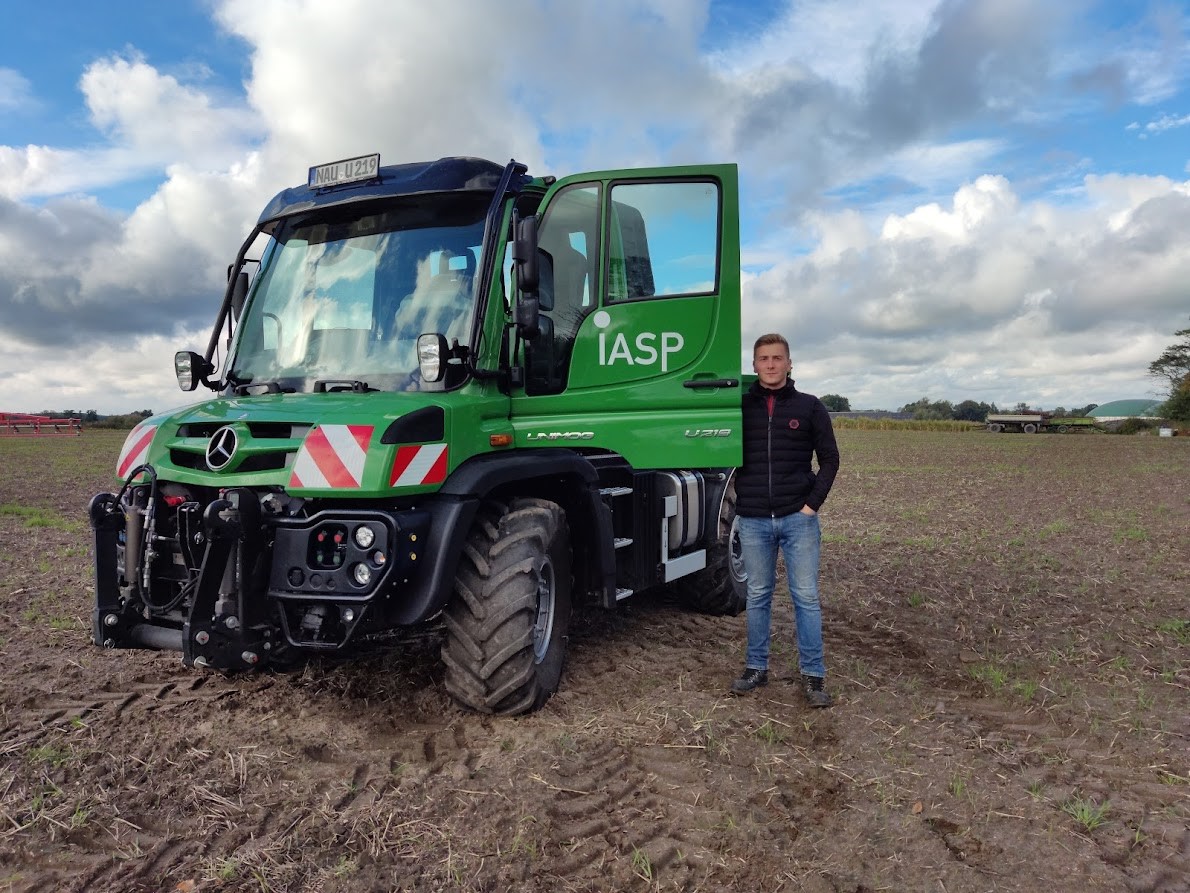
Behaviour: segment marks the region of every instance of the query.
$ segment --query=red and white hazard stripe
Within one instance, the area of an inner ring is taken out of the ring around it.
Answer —
[[[446,476],[448,453],[446,442],[419,446],[403,446],[397,450],[390,478],[390,486],[396,487],[442,483]]]
[[[142,425],[137,426],[130,432],[125,441],[119,456],[116,467],[117,475],[121,480],[125,480],[131,470],[141,465],[146,461],[151,443],[157,429],[156,425]]]
[[[307,436],[295,458],[289,483],[290,488],[360,488],[368,449],[374,428],[362,425],[324,425],[313,428]]]

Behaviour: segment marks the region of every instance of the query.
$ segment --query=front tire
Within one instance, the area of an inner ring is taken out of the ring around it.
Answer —
[[[445,612],[447,637],[442,649],[446,689],[460,705],[479,712],[507,715],[526,713],[540,708],[557,689],[565,657],[571,608],[571,554],[569,530],[564,510],[548,500],[525,498],[512,501],[507,507],[493,502],[483,504],[464,548],[456,580],[455,594]]]

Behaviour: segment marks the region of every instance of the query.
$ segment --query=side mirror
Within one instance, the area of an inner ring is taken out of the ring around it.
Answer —
[[[540,301],[537,293],[540,283],[540,276],[538,242],[538,218],[533,215],[516,219],[513,247],[513,258],[516,274],[518,296],[515,309],[515,319],[518,330],[522,338],[532,342],[539,334]]]
[[[512,257],[515,265],[517,289],[523,293],[535,293],[539,287],[538,248],[538,218],[534,215],[516,219]]]
[[[247,296],[249,285],[249,278],[246,271],[241,271],[236,278],[231,297],[231,311],[233,320],[238,322],[240,316]]]
[[[539,301],[537,297],[528,297],[522,296],[516,305],[516,324],[521,337],[527,341],[534,341],[540,334],[540,312]]]
[[[179,387],[184,391],[193,391],[201,383],[210,386],[207,377],[215,371],[215,367],[202,356],[192,351],[180,351],[175,354],[174,362],[176,375]]]
[[[420,376],[426,383],[435,383],[440,381],[445,377],[447,355],[449,350],[445,336],[435,333],[427,333],[419,336],[416,345]]]

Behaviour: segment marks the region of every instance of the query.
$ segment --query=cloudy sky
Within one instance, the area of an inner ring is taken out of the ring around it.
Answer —
[[[379,150],[385,164],[463,154],[525,161],[537,175],[636,165],[733,161],[741,170],[745,344],[770,329],[789,335],[801,388],[846,396],[856,408],[894,408],[922,397],[1053,407],[1161,394],[1145,369],[1190,319],[1190,3],[1135,0],[599,0],[204,0],[109,0],[59,11],[56,4],[21,4],[8,12],[0,36],[0,410],[160,411],[189,401],[174,385],[172,353],[206,346],[229,262],[269,196],[304,179],[311,164]]]

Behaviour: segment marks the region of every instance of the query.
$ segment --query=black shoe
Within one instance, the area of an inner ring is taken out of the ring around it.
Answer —
[[[810,706],[818,708],[830,707],[833,702],[831,695],[825,690],[823,677],[803,675],[802,680],[803,691],[806,699]]]
[[[746,668],[741,676],[732,683],[731,690],[733,693],[740,694],[748,692],[758,687],[767,685],[768,681],[768,674],[766,670],[761,670],[750,668]]]

